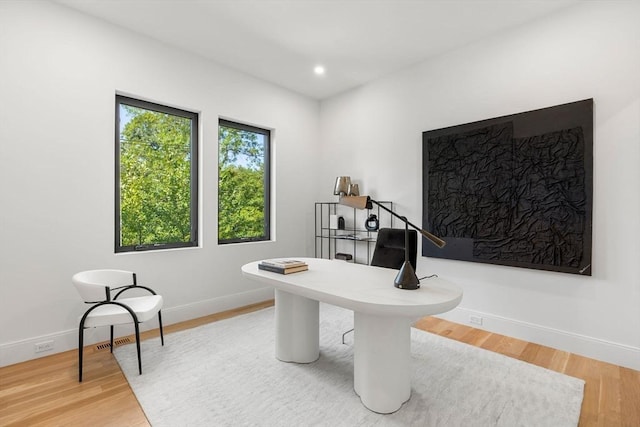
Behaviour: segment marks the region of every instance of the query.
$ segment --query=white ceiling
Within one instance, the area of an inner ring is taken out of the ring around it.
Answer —
[[[202,56],[235,69],[317,99],[323,99],[482,38],[552,13],[562,8],[575,4],[580,0],[184,0],[55,0],[59,3]],[[327,73],[319,78],[312,72],[316,64],[323,64]]]

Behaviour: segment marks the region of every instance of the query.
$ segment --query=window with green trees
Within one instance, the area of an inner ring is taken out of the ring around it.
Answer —
[[[270,131],[252,126],[220,119],[219,124],[219,152],[218,169],[219,173],[218,194],[218,243],[233,243],[266,240],[270,240],[270,163],[269,159],[270,149]]]
[[[197,246],[198,200],[197,180],[198,114],[137,99],[116,95],[116,125],[115,252]]]

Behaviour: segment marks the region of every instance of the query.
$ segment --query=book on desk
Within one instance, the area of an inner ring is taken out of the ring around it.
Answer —
[[[308,270],[308,264],[302,261],[289,259],[272,259],[270,260],[263,260],[258,264],[258,268],[262,270],[267,271],[273,272],[281,274],[289,274]]]

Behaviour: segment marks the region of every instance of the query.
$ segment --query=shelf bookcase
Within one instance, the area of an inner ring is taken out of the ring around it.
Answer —
[[[369,264],[372,256],[378,231],[370,231],[365,228],[364,224],[371,214],[375,214],[379,221],[379,228],[393,228],[393,216],[376,205],[371,209],[361,210],[341,205],[337,202],[315,202],[315,244],[314,257],[333,259],[340,253],[349,255],[353,258],[349,262]],[[330,220],[331,214],[344,218],[344,229],[331,227]],[[381,201],[381,203],[393,211],[393,203],[389,201]]]

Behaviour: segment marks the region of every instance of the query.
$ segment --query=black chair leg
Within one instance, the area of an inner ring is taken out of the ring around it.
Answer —
[[[82,382],[83,366],[83,337],[84,329],[82,325],[80,325],[79,330],[79,342],[78,347],[79,361],[79,382]]]
[[[345,336],[349,333],[355,330],[353,328],[349,330],[344,333],[343,332],[342,339],[342,344],[346,344],[345,341]]]
[[[158,311],[159,327],[161,341],[161,345],[164,346],[163,329],[162,319],[161,315],[161,311]]]
[[[135,331],[136,345],[138,361],[139,372],[140,376],[142,373],[141,354],[140,345],[139,326],[137,320],[135,323],[134,321]]]
[[[111,353],[113,353],[114,341],[114,326],[112,325],[110,325],[110,349]]]

